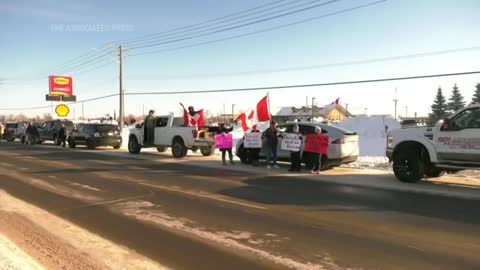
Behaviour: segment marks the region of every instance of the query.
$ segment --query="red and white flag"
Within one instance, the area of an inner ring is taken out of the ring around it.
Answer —
[[[184,126],[194,126],[200,128],[204,127],[204,110],[202,109],[197,112],[194,116],[191,116],[182,103],[180,103],[184,111],[183,114],[184,122]]]
[[[339,105],[340,99],[341,98],[337,98],[335,101],[330,104],[331,105]]]
[[[270,120],[271,119],[269,110],[268,101],[268,96],[266,96],[260,100],[257,104],[255,108],[256,109],[250,109],[245,112],[241,114],[237,117],[236,121],[242,123],[242,127],[244,131],[248,131],[247,130],[260,122],[265,122]]]

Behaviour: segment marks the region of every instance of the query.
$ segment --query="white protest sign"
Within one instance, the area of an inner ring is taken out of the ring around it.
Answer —
[[[282,135],[283,137],[281,145],[281,149],[283,150],[292,151],[300,151],[302,142],[301,137],[300,139],[300,134],[292,134],[286,133]]]
[[[259,132],[254,132],[250,133],[246,133],[245,135],[244,144],[244,148],[262,148],[262,134]]]

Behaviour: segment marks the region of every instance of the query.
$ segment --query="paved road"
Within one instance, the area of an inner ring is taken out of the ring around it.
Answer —
[[[143,160],[123,154],[101,154],[97,151],[62,149],[51,146],[32,147],[1,142],[0,147],[0,188],[14,196],[53,213],[116,243],[129,247],[148,257],[174,269],[373,269],[480,269],[480,200],[344,184],[330,182],[334,176],[287,176],[283,173],[250,173],[230,170],[226,167],[211,168],[194,165],[186,161],[176,162],[167,157],[156,155],[160,161]],[[378,177],[374,175],[357,175],[357,180]],[[463,188],[443,187],[461,193]]]

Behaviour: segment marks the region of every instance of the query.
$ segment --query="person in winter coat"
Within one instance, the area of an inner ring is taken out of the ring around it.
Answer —
[[[315,126],[315,133],[311,135],[308,136],[307,139],[308,140],[310,136],[314,136],[318,138],[317,142],[321,144],[318,147],[319,151],[317,152],[311,152],[310,154],[313,160],[313,168],[311,172],[313,174],[319,174],[319,173],[321,166],[321,161],[322,155],[326,155],[328,150],[328,143],[329,139],[327,135],[322,134],[322,130],[319,126]]]
[[[275,121],[271,121],[270,123],[270,127],[264,132],[263,137],[263,141],[267,151],[267,168],[270,169],[271,167],[278,168],[277,163],[277,151],[279,132],[277,128],[277,125]]]
[[[223,165],[227,165],[226,160],[226,153],[228,152],[230,164],[234,164],[232,152],[232,146],[228,147],[230,148],[221,148],[220,150],[222,154],[222,161]],[[234,128],[226,128],[226,125],[222,123],[220,126],[220,131],[222,135],[226,135],[230,133],[233,129]]]
[[[290,151],[290,157],[291,165],[289,171],[292,172],[300,172],[301,168],[302,159],[301,158],[301,151],[300,149],[297,151]],[[302,137],[299,131],[299,126],[297,125],[296,124],[293,128],[293,133],[298,135],[300,140],[302,140]]]
[[[149,115],[145,118],[144,122],[145,128],[145,142],[148,144],[154,144],[154,140],[155,124],[155,114],[154,110],[150,110],[149,113]]]
[[[250,148],[252,149],[248,149],[248,154],[253,166],[258,166],[259,162],[259,156],[261,149],[262,148]],[[257,125],[254,125],[252,128],[251,133],[258,133],[260,132],[257,127]]]
[[[66,147],[66,137],[67,137],[65,125],[62,122],[60,129],[58,133],[59,145],[62,145],[62,147]]]

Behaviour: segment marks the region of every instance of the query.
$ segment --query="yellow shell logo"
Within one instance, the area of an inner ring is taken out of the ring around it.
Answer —
[[[70,81],[69,78],[61,77],[56,77],[54,78],[53,79],[54,83],[60,85],[65,85],[69,84]]]
[[[69,107],[68,106],[64,104],[61,104],[56,107],[55,111],[59,117],[64,117],[68,116],[68,115],[70,111]]]

